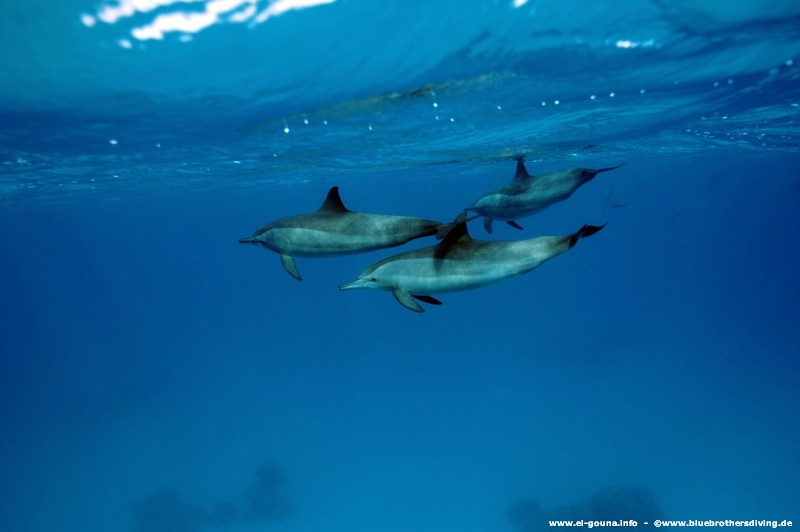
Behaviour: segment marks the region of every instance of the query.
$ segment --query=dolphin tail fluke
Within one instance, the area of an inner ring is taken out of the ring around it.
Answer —
[[[569,248],[571,248],[582,238],[591,236],[598,232],[605,227],[605,224],[599,226],[589,225],[585,225],[575,233],[569,237]]]
[[[481,217],[482,215],[478,214],[473,216],[463,218],[459,217],[453,222],[439,225],[437,229],[436,236],[437,240],[441,240],[457,225],[471,221]],[[473,210],[470,208],[468,208],[464,211]]]
[[[436,232],[435,236],[437,240],[441,240],[452,230],[456,223],[443,223],[438,226]]]

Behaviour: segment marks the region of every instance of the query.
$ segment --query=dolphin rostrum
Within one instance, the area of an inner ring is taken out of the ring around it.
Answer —
[[[593,179],[598,173],[614,170],[620,166],[598,169],[574,168],[541,176],[530,175],[526,170],[523,159],[519,157],[515,175],[511,183],[481,196],[473,205],[465,210],[475,211],[484,217],[484,226],[487,232],[492,233],[492,223],[494,218],[506,221],[510,225],[518,229],[523,229],[515,220],[525,216],[531,215],[568,198],[582,185]]]
[[[359,288],[377,289],[390,291],[401,305],[415,312],[425,312],[415,299],[432,304],[442,303],[428,294],[470,289],[493,283],[528,272],[548,260],[566,251],[575,245],[579,239],[593,235],[605,226],[585,225],[573,234],[562,236],[549,236],[517,241],[485,241],[472,239],[467,230],[466,214],[461,213],[452,229],[438,245],[399,254],[383,260],[365,269],[357,280],[339,286],[340,290]]]
[[[433,235],[442,238],[449,225],[420,218],[355,212],[346,208],[340,198],[338,187],[334,186],[330,189],[322,206],[316,212],[279,219],[257,229],[253,236],[240,239],[240,243],[259,244],[278,253],[285,270],[296,279],[303,280],[295,264],[294,256],[323,257],[355,253],[397,246],[417,238]]]

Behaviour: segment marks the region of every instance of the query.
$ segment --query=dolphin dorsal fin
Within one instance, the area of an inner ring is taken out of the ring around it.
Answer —
[[[529,174],[525,166],[524,162],[524,158],[521,157],[517,159],[517,163],[516,172],[512,181],[518,181],[528,179],[534,177]]]
[[[453,223],[451,229],[444,237],[441,242],[436,245],[434,254],[436,258],[443,258],[455,244],[467,242],[472,240],[467,227],[467,217],[465,212],[462,212]]]
[[[340,213],[349,212],[349,211],[344,205],[339,194],[338,186],[333,186],[329,191],[325,200],[322,205],[318,210],[318,212]]]

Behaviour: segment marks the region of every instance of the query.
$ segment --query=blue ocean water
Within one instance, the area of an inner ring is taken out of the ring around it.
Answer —
[[[800,221],[800,5],[794,1],[700,0],[689,1],[483,0],[416,2],[349,0],[10,0],[0,23],[0,529],[11,531],[525,531],[550,529],[547,519],[635,519],[639,521],[756,519],[800,521],[800,293],[797,232]],[[426,238],[395,249],[328,259],[297,258],[302,283],[285,274],[276,254],[236,243],[264,222],[317,209],[334,184],[351,210],[451,220],[481,194],[510,182],[519,155],[534,174],[625,164],[581,187],[573,197],[521,222],[523,232],[497,222],[492,236],[476,221],[469,226],[474,239],[516,239],[572,233],[584,224],[608,224],[602,232],[526,275],[477,290],[440,295],[444,304],[415,315],[386,293],[336,290],[380,258],[436,242]]]

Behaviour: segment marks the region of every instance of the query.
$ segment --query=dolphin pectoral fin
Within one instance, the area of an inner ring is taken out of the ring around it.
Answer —
[[[395,288],[391,291],[397,301],[403,306],[412,311],[420,313],[424,312],[424,309],[415,301],[413,296],[409,292]]]
[[[295,260],[293,256],[286,254],[281,254],[280,257],[281,263],[284,268],[291,276],[300,281],[302,281],[302,278],[296,266]]]
[[[485,230],[489,233],[492,233],[493,218],[487,216],[485,217],[484,218],[484,226]]]
[[[515,229],[523,230],[523,227],[521,226],[516,222],[512,220],[507,221],[505,222],[512,227],[517,228]]]
[[[585,225],[575,233],[569,237],[569,248],[572,248],[576,244],[578,240],[582,238],[591,236],[598,232],[605,227],[606,223],[600,226],[587,225]]]
[[[426,303],[434,305],[442,305],[441,301],[431,296],[427,295],[412,295],[413,298]]]

